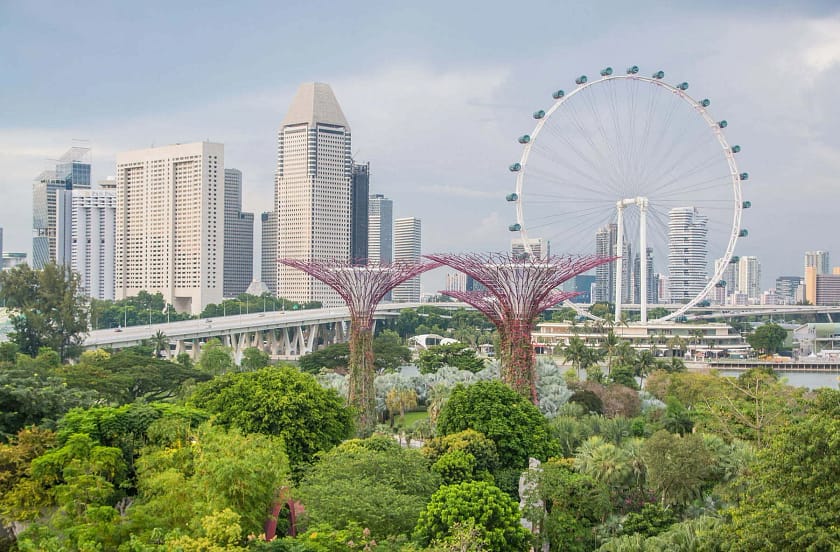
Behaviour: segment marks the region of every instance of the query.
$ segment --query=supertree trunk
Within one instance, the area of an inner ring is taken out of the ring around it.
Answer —
[[[536,370],[536,358],[531,341],[530,324],[520,321],[514,321],[509,330],[508,349],[507,353],[508,357],[506,362],[502,364],[501,376],[503,381],[513,389],[536,404],[538,400],[536,388],[537,375]]]
[[[369,327],[362,327],[351,320],[349,347],[349,370],[348,403],[355,410],[357,418],[357,433],[361,436],[370,436],[376,424],[375,393],[374,377],[375,373],[373,345],[373,330]]]

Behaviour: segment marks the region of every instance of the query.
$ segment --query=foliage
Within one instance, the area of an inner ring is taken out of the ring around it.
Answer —
[[[678,521],[677,517],[671,509],[665,508],[658,504],[645,504],[639,512],[632,512],[628,514],[622,524],[622,533],[629,535],[638,533],[645,537],[655,536],[665,531],[672,525]]]
[[[410,361],[411,357],[410,349],[402,344],[396,334],[390,331],[385,331],[373,338],[374,365],[379,373],[394,371],[400,366]],[[300,357],[298,362],[302,371],[315,374],[324,369],[345,369],[348,365],[350,351],[348,343],[338,343],[324,347]]]
[[[90,310],[90,320],[94,329],[111,328],[126,326],[133,326],[162,323],[169,321],[178,321],[190,319],[192,315],[188,313],[178,313],[171,305],[167,305],[161,292],[151,294],[144,290],[140,290],[137,295],[116,301],[91,299]]]
[[[419,451],[400,447],[392,438],[363,440],[351,440],[319,456],[317,462],[308,470],[299,487],[299,496],[305,506],[307,519],[313,524],[326,523],[337,529],[344,529],[355,523],[368,528],[377,539],[409,532],[432,493],[439,485],[440,479],[429,470],[428,464]]]
[[[635,378],[632,368],[624,365],[618,365],[611,369],[609,376],[609,381],[618,384],[634,389],[638,389],[638,384]]]
[[[474,372],[478,372],[484,368],[484,360],[478,357],[475,350],[463,343],[449,343],[447,344],[430,346],[426,349],[420,351],[416,363],[421,373],[430,373],[435,372],[440,368],[444,366],[451,366],[463,370]]]
[[[782,346],[787,336],[787,331],[777,324],[771,323],[766,323],[759,327],[752,333],[745,338],[752,348],[764,354],[771,355],[776,353]]]
[[[540,538],[551,545],[551,550],[574,551],[592,550],[594,543],[594,527],[604,520],[610,509],[609,493],[606,487],[589,476],[572,472],[564,462],[551,461],[543,464],[539,469],[529,472],[527,476],[534,484],[534,494],[528,496],[525,517],[538,527]]]
[[[225,347],[219,339],[212,338],[202,345],[198,365],[200,370],[206,374],[215,375],[223,374],[230,371],[234,368],[234,364],[232,351],[229,347]]]
[[[840,472],[840,417],[818,409],[807,417],[785,426],[770,441],[767,448],[759,452],[739,504],[730,511],[731,523],[725,526],[725,538],[733,551],[761,550],[834,550],[840,547],[840,488],[836,473]],[[838,391],[831,391],[835,396],[840,397]]]
[[[426,441],[421,452],[435,464],[448,454],[460,452],[472,458],[472,471],[469,478],[476,479],[485,479],[497,469],[499,461],[496,444],[481,433],[472,429],[469,429],[435,438]]]
[[[67,268],[50,263],[41,270],[33,271],[26,263],[0,273],[0,298],[13,312],[11,321],[14,331],[9,334],[9,339],[17,345],[22,353],[35,357],[42,347],[48,347],[57,352],[62,360],[75,357],[81,352],[84,335],[88,329],[88,309],[86,297],[81,293],[79,276]]]
[[[710,480],[713,460],[700,435],[692,434],[680,436],[660,429],[642,444],[642,454],[647,472],[647,483],[658,495],[663,506],[673,505],[677,506],[684,505],[698,497],[702,488]]]
[[[236,426],[248,433],[255,432],[281,436],[284,440],[287,453],[293,469],[298,469],[303,463],[310,462],[318,451],[328,450],[350,435],[352,430],[351,413],[343,404],[343,400],[335,391],[323,389],[311,375],[300,373],[292,367],[268,367],[250,373],[228,373],[198,386],[191,399],[192,403],[215,414],[217,422],[227,426]]]
[[[545,459],[551,452],[547,423],[537,408],[528,400],[498,381],[481,381],[467,387],[459,385],[453,389],[449,400],[442,410],[437,422],[438,435],[444,436],[469,429],[473,429],[483,434],[495,443],[499,455],[500,467],[521,469],[527,466],[528,458],[533,457]]]
[[[443,486],[432,495],[431,499],[420,517],[414,533],[425,546],[433,540],[444,539],[452,534],[455,524],[460,523],[481,522],[475,528],[479,534],[478,538],[486,540],[490,550],[498,552],[516,552],[528,550],[529,532],[519,524],[520,515],[518,505],[511,498],[498,488],[489,483],[481,481],[469,481],[454,485]]]
[[[603,413],[603,404],[601,399],[595,392],[588,389],[582,389],[574,392],[569,399],[569,402],[579,404],[583,406],[587,413],[592,413],[599,414]]]
[[[269,311],[269,312],[291,310],[320,308],[321,304],[317,302],[298,303],[287,299],[274,297],[267,292],[259,296],[243,293],[233,299],[227,299],[219,304],[208,304],[200,314],[200,318],[217,317]]]
[[[247,371],[253,371],[270,366],[270,355],[256,347],[248,347],[243,352],[241,363],[241,369]]]
[[[676,397],[670,396],[666,402],[666,409],[662,420],[662,424],[665,429],[672,433],[676,433],[683,435],[690,432],[694,426],[691,414],[679,401]]]
[[[639,414],[641,407],[641,403],[638,392],[633,387],[629,387],[618,383],[614,383],[605,387],[601,392],[600,396],[602,403],[602,411],[604,415],[610,418],[620,416],[631,418]]]

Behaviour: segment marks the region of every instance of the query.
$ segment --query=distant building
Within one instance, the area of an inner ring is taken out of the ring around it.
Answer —
[[[466,291],[467,279],[466,274],[459,272],[453,273],[446,273],[445,288],[446,291]]]
[[[656,282],[657,278],[654,269],[653,248],[647,247],[646,262],[647,264],[646,271],[647,278],[646,291],[647,298],[645,303],[649,305],[659,303],[658,287]],[[634,257],[633,270],[633,303],[637,304],[641,304],[641,263],[640,254],[638,251]]]
[[[421,257],[421,220],[413,217],[395,219],[394,224],[394,260],[398,262],[419,262]],[[392,294],[394,302],[419,302],[421,290],[420,276],[417,276],[396,287]]]
[[[793,304],[797,303],[796,294],[798,288],[804,284],[804,278],[799,276],[781,276],[776,278],[775,289],[776,297],[784,304]]]
[[[738,292],[746,294],[749,300],[759,300],[762,294],[761,283],[761,266],[759,260],[754,256],[741,256],[738,262],[737,287]]]
[[[277,273],[277,226],[276,211],[261,213],[261,280],[270,291],[272,295],[277,295],[277,287],[276,283]]]
[[[359,264],[365,264],[368,258],[369,222],[369,191],[370,169],[369,163],[361,164],[354,163],[352,168],[351,181],[351,214],[350,259]]]
[[[597,266],[596,270],[595,295],[592,302],[613,302],[615,290],[615,275],[616,263],[614,261]],[[614,222],[599,229],[596,233],[595,240],[596,244],[595,251],[596,255],[606,257],[616,257],[617,235],[617,226]]]
[[[580,292],[581,294],[571,299],[570,301],[576,303],[583,303],[587,304],[591,303],[591,291],[596,282],[596,275],[577,275],[563,283],[563,291]]]
[[[368,259],[370,263],[390,263],[393,258],[393,201],[380,194],[369,195],[368,210]]]
[[[277,251],[278,259],[288,258],[305,261],[320,260],[349,260],[351,239],[351,129],[329,85],[322,83],[306,83],[300,86],[278,131],[278,159],[275,196],[278,226]],[[277,263],[277,295],[296,302],[316,301],[327,307],[345,305],[338,294],[322,282],[300,270]]]
[[[828,251],[816,250],[818,251],[807,251],[804,256],[804,267],[814,267],[816,271],[816,274],[829,274],[830,260]]]
[[[20,252],[4,252],[2,258],[2,269],[5,270],[13,268],[27,262],[27,254]]]
[[[106,189],[78,189],[57,191],[57,229],[56,240],[58,244],[56,263],[71,267],[79,276],[81,288],[87,296],[102,300],[113,300],[115,296],[115,273],[116,259],[115,254],[117,193],[114,188]]]
[[[57,195],[58,190],[90,189],[90,148],[72,147],[58,161],[54,170],[42,172],[36,179],[33,185],[33,250],[32,267],[40,270],[48,263],[57,261]],[[68,237],[71,233],[71,228],[64,228],[62,234]],[[70,251],[64,250],[63,258],[70,258]],[[69,225],[71,220],[65,218],[65,223]],[[69,247],[69,243],[63,244]]]
[[[816,282],[815,305],[826,306],[835,306],[840,305],[840,274],[818,274],[815,278]]]
[[[547,259],[550,255],[550,243],[544,238],[529,238],[527,242],[531,252],[536,259]],[[526,251],[525,244],[521,238],[512,238],[510,249],[512,255],[517,258],[525,257]]]
[[[224,256],[223,279],[223,297],[232,298],[245,293],[253,278],[254,220],[254,213],[242,212],[242,173],[237,169],[225,169],[224,174]]]
[[[668,232],[668,265],[669,269],[670,301],[674,303],[686,303],[701,293],[707,284],[706,261],[707,263],[708,218],[700,214],[697,208],[691,207],[674,208],[669,211]]]
[[[224,146],[218,143],[198,142],[117,153],[117,188],[115,298],[120,299],[136,295],[141,289],[153,294],[160,292],[166,301],[178,311],[199,314],[208,304],[221,302],[223,294],[224,230]]]

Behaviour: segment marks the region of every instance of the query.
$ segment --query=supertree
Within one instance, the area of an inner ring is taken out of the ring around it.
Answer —
[[[428,259],[449,266],[467,274],[485,287],[486,291],[467,293],[445,293],[454,298],[459,298],[483,312],[498,329],[500,338],[500,359],[502,380],[514,389],[537,403],[535,356],[531,342],[531,329],[538,315],[544,310],[570,297],[556,288],[566,280],[614,259],[592,255],[570,256],[554,256],[543,259],[502,253],[486,253],[482,254],[439,254],[425,255]]]
[[[375,403],[373,340],[373,317],[377,305],[388,292],[398,285],[440,264],[436,262],[412,262],[376,263],[360,266],[345,260],[314,260],[280,259],[280,263],[296,268],[316,278],[336,291],[346,303],[350,313],[350,327],[348,372],[349,370],[348,402],[356,411],[358,432],[365,435],[371,431],[376,422]]]

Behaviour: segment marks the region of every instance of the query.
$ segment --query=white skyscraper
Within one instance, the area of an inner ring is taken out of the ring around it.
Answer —
[[[421,257],[421,220],[414,217],[394,219],[394,261],[400,261],[419,262]],[[409,280],[393,289],[393,302],[419,302],[421,291],[420,276]]]
[[[550,246],[548,241],[544,238],[529,238],[528,243],[535,258],[540,259],[544,259],[550,256]],[[513,238],[511,241],[511,247],[510,251],[513,256],[523,256],[525,253],[525,247],[521,238]]]
[[[669,212],[668,239],[669,252],[668,256],[670,291],[670,301],[676,303],[685,303],[697,296],[703,289],[707,282],[706,264],[707,260],[707,246],[708,218],[699,214],[698,210],[693,207],[672,208]]]
[[[115,297],[119,299],[135,295],[142,290],[163,294],[165,300],[180,312],[200,313],[207,304],[221,302],[223,286],[224,233],[224,145],[216,143],[201,142],[117,153],[117,195]]]
[[[723,305],[728,303],[728,297],[735,293],[738,287],[738,262],[728,262],[723,271],[721,278],[716,284],[724,284],[715,287],[713,291],[713,296],[711,299],[717,304]],[[715,260],[715,271],[716,273],[725,260],[721,258]]]
[[[329,85],[322,83],[307,83],[300,86],[278,132],[278,162],[275,193],[276,209],[278,216],[278,257],[305,260],[349,259],[351,227],[351,134],[349,125]],[[343,301],[328,286],[300,271],[280,264],[277,269],[277,292],[280,297],[300,302],[320,301],[325,307],[343,305]]]
[[[757,257],[753,256],[741,256],[738,262],[737,283],[737,292],[745,294],[749,300],[756,300],[760,299],[762,295],[762,291],[760,283],[761,275],[761,266]]]
[[[393,258],[393,202],[380,193],[369,196],[368,209],[368,262],[373,263],[390,263]]]
[[[56,243],[68,245],[57,248],[57,263],[66,265],[79,274],[81,286],[84,293],[91,298],[113,300],[115,288],[115,246],[116,190],[112,189],[78,189],[57,191],[57,212]]]

